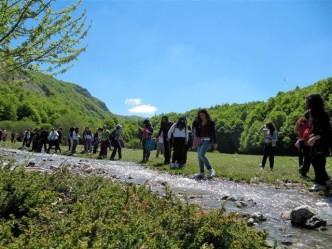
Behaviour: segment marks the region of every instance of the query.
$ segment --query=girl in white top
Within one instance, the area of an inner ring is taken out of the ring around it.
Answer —
[[[178,121],[178,122],[172,125],[168,133],[168,140],[171,140],[173,145],[173,149],[172,162],[171,167],[176,168],[182,167],[185,165],[186,159],[187,148],[186,148],[188,141],[189,137],[188,132],[186,119],[185,117],[181,117]]]

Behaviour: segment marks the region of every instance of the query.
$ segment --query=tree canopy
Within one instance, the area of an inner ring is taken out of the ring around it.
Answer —
[[[62,9],[55,8],[56,0],[0,0],[0,68],[4,73],[13,72],[19,69],[35,67],[55,73],[61,73],[67,70],[71,66],[71,62],[75,60],[86,48],[79,46],[87,34],[89,27],[86,23],[86,12],[80,10],[82,0],[77,1],[73,4]]]

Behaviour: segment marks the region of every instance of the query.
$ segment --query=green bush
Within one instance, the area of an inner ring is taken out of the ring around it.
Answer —
[[[0,174],[0,248],[184,248],[188,249],[201,248],[218,248],[247,249],[264,248],[266,234],[247,227],[243,222],[238,221],[234,215],[226,215],[220,210],[204,213],[197,207],[180,201],[167,190],[165,198],[161,198],[152,193],[144,186],[132,186],[116,183],[97,177],[89,177],[73,176],[65,171],[48,174],[28,172],[22,170],[12,171],[1,169]]]

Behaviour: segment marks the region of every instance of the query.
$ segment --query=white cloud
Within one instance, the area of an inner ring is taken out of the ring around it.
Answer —
[[[142,100],[138,98],[129,98],[125,100],[125,104],[127,105],[134,106],[139,106],[142,102]]]
[[[128,110],[130,113],[141,114],[147,114],[151,115],[155,113],[156,113],[157,109],[155,106],[148,104],[144,104],[142,105],[138,105]]]

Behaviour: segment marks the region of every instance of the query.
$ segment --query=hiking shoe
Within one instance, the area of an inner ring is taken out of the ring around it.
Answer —
[[[314,192],[325,191],[326,188],[327,187],[320,184],[314,184],[314,186],[309,189],[310,192]]]
[[[195,175],[194,176],[193,178],[197,180],[205,179],[203,178],[205,177],[204,173],[199,173]]]
[[[215,177],[216,175],[215,171],[213,170],[215,169],[212,169],[208,170],[208,176],[207,176],[209,179]]]

